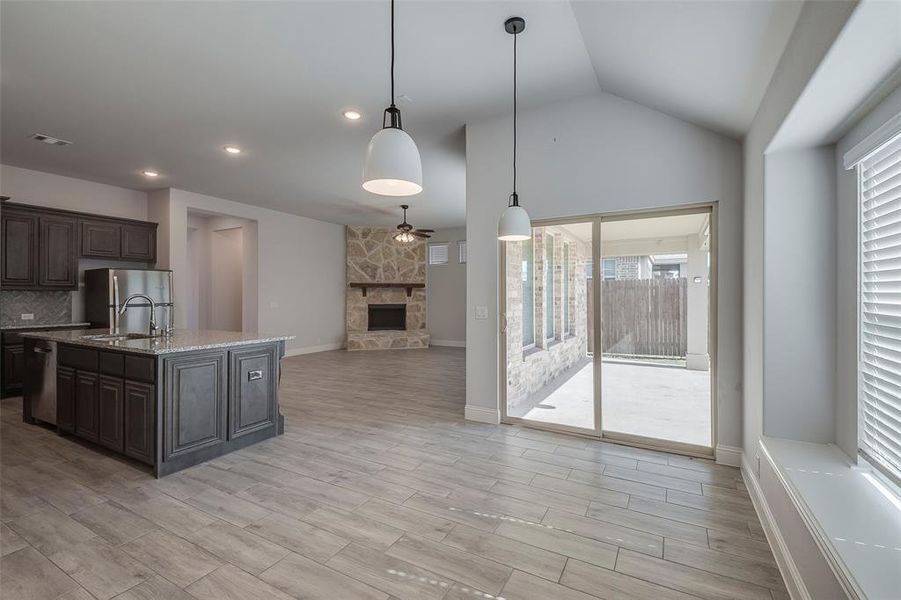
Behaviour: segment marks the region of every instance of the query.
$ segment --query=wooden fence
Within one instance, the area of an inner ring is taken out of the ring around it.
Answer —
[[[602,298],[602,319],[601,324],[604,354],[675,357],[685,358],[687,350],[686,320],[687,314],[687,278],[668,278],[664,279],[621,280],[606,280],[601,282]],[[591,290],[589,279],[589,310],[592,305]]]

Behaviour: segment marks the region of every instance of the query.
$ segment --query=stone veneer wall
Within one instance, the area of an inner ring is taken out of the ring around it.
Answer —
[[[573,367],[587,364],[588,321],[587,301],[588,269],[591,259],[591,244],[575,237],[568,231],[559,227],[533,228],[535,347],[523,350],[522,279],[522,242],[510,242],[506,244],[507,290],[507,393],[508,413],[515,416],[526,410],[533,394]],[[545,233],[554,235],[554,331],[552,336],[547,335],[545,324]],[[569,266],[570,284],[570,322],[565,324],[563,310],[563,270],[564,243],[570,246]]]
[[[348,226],[346,230],[346,325],[348,350],[411,348],[420,348],[429,346],[429,335],[426,329],[426,314],[427,298],[425,289],[414,289],[411,297],[407,298],[406,289],[370,288],[364,298],[361,289],[348,287],[351,282],[382,283],[426,283],[426,243],[423,238],[411,243],[400,243],[393,239],[397,230]],[[368,331],[368,306],[370,304],[406,304],[406,331]]]

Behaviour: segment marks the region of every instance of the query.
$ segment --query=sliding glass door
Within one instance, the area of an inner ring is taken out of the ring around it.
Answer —
[[[510,419],[536,423],[548,427],[594,433],[598,432],[594,369],[592,354],[593,343],[592,284],[593,222],[585,222],[552,224],[533,228],[532,238],[528,242],[506,242],[504,267],[505,293],[506,414]]]
[[[715,262],[712,207],[652,213],[589,217],[574,221],[554,220],[535,222],[531,240],[503,245],[503,363],[505,379],[503,414],[505,422],[585,434],[643,446],[658,447],[702,455],[709,454],[714,444],[712,383],[714,368],[710,317],[715,307],[711,293]]]

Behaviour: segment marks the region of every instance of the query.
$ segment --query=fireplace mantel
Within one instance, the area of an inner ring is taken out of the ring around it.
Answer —
[[[425,288],[425,283],[395,282],[352,282],[347,285],[352,288],[362,288],[362,296],[366,297],[368,288],[405,288],[407,297],[411,297],[413,289],[418,289]]]

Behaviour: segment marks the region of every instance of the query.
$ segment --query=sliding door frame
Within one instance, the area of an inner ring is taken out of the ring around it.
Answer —
[[[498,380],[501,423],[548,431],[579,435],[608,442],[705,458],[714,458],[717,444],[718,382],[718,347],[717,340],[719,239],[718,202],[708,202],[682,206],[598,213],[580,216],[533,220],[532,227],[538,227],[584,223],[592,223],[592,283],[594,299],[593,331],[595,351],[593,356],[594,410],[594,421],[592,429],[532,420],[507,415],[507,394],[506,277],[506,244],[499,241],[499,325]],[[603,298],[601,291],[601,225],[605,222],[705,213],[710,213],[710,282],[708,298],[708,352],[710,359],[710,403],[711,447],[707,447],[631,434],[612,432],[603,430],[602,363],[602,326],[601,319]]]

